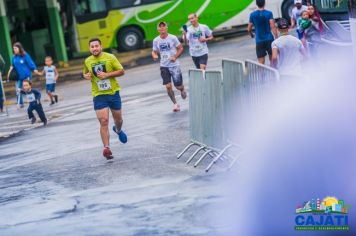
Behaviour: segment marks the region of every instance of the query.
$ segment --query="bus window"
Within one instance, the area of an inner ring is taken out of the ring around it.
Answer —
[[[75,12],[76,15],[79,16],[87,14],[102,12],[108,11],[107,10],[106,1],[104,0],[75,0],[74,6]]]
[[[147,4],[157,3],[159,2],[170,1],[168,0],[121,0],[119,1],[115,0],[111,0],[110,3],[112,8],[119,8],[117,9],[131,7]]]
[[[321,0],[320,5],[321,5],[321,9],[339,9],[344,8],[346,0]]]
[[[111,8],[120,8],[118,9],[122,8],[131,7],[135,5],[137,1],[131,0],[119,0],[121,1],[114,0],[109,1],[111,2]]]
[[[89,3],[90,13],[94,13],[107,11],[107,8],[105,0],[90,0],[88,1]]]

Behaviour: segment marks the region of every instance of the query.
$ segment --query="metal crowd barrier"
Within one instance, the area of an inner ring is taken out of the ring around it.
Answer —
[[[230,168],[234,163],[237,158],[230,158],[230,156],[226,156],[226,153],[233,148],[238,149],[242,148],[238,144],[238,139],[237,141],[234,133],[235,127],[230,127],[233,121],[239,120],[238,113],[239,115],[238,109],[242,110],[246,102],[245,79],[245,67],[244,62],[237,60],[223,59],[222,63],[223,79],[223,88],[224,124],[224,131],[225,145],[220,151],[216,157],[212,160],[205,170],[207,173],[213,165],[219,160],[225,157],[230,161]]]
[[[239,146],[234,127],[230,125],[239,121],[241,112],[245,112],[247,107],[260,103],[263,99],[265,91],[274,86],[279,82],[279,75],[278,71],[274,69],[249,60],[244,62],[236,60],[223,59],[222,64],[222,71],[204,71],[193,69],[189,71],[190,107],[190,135],[191,141],[177,157],[180,158],[189,150],[194,146],[198,148],[193,153],[186,162],[188,164],[202,152],[203,152],[193,166],[197,167],[205,157],[210,156],[212,160],[204,171],[208,172],[217,161],[226,161],[230,169],[243,153],[243,147]],[[228,152],[233,149],[237,150],[232,155]]]
[[[192,155],[188,159],[185,163],[189,164],[199,153],[204,152],[195,163],[194,167],[198,166],[201,161],[207,156],[213,157],[217,155],[219,148],[224,146],[223,139],[224,141],[223,132],[223,107],[222,92],[223,94],[222,85],[222,75],[221,71],[210,71],[204,72],[200,70],[193,69],[189,71],[189,87],[192,95],[190,98],[190,131],[191,143],[176,157],[178,158],[182,157],[191,147],[196,146],[198,147]]]

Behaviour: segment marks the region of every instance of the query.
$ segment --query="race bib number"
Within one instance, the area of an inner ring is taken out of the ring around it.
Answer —
[[[163,53],[162,52],[161,57],[162,62],[165,62],[169,60],[170,56],[170,54],[168,53]]]
[[[53,72],[47,72],[46,75],[46,81],[49,82],[54,82],[55,80],[55,73]]]
[[[34,102],[36,99],[34,94],[32,92],[31,94],[27,94],[26,96],[28,100],[28,102]]]
[[[107,80],[99,80],[97,83],[99,91],[103,91],[110,90],[111,88],[111,84],[109,79],[105,79]]]
[[[203,50],[203,46],[198,40],[192,43],[192,50],[196,52],[201,51]]]

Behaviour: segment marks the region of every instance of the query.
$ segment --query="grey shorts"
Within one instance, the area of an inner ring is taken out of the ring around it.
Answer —
[[[163,80],[163,85],[166,85],[172,82],[173,79],[174,86],[181,86],[183,83],[183,79],[181,70],[179,66],[174,66],[176,67],[162,67],[160,68],[161,72],[161,76]]]

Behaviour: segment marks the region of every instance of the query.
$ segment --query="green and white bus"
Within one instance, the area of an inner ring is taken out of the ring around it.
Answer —
[[[143,47],[145,42],[151,42],[157,34],[157,23],[160,21],[166,21],[169,25],[169,32],[176,35],[181,35],[181,29],[182,25],[187,23],[187,16],[191,13],[197,13],[202,23],[206,24],[215,31],[223,31],[248,24],[249,14],[256,9],[255,0],[73,0],[71,8],[74,16],[73,21],[73,32],[71,42],[75,42],[75,50],[78,52],[86,52],[88,49],[88,39],[94,37],[99,37],[102,41],[104,48],[118,48],[122,51],[129,51]],[[266,0],[266,8],[272,11],[275,18],[284,17],[288,18],[292,9],[294,0]],[[331,3],[337,0],[316,0],[322,3],[324,6],[327,1]],[[326,4],[329,8],[333,6],[332,4]],[[338,0],[336,1],[341,2],[346,0]]]

